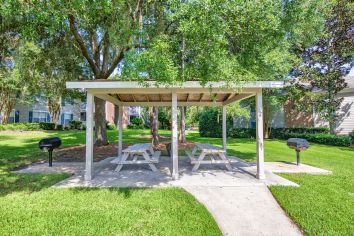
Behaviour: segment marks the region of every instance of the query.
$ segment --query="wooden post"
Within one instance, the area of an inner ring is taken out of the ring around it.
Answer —
[[[123,116],[123,106],[120,105],[119,107],[118,122],[118,126],[117,124],[118,128],[118,157],[121,157],[122,155],[122,138],[123,122],[122,118]]]
[[[226,126],[227,117],[226,106],[222,106],[222,132],[223,144],[223,148],[226,153],[227,147],[227,124]]]
[[[256,95],[256,118],[257,146],[257,173],[256,178],[261,179],[265,179],[264,168],[264,152],[263,131],[263,105],[262,94],[262,90],[260,90]]]
[[[172,93],[172,139],[171,144],[172,142],[172,158],[173,166],[172,175],[173,179],[178,179],[178,132],[177,113],[177,93],[173,92],[175,93]]]
[[[94,113],[94,98],[93,94],[87,93],[86,117],[86,156],[85,169],[85,173],[84,177],[86,181],[90,181],[92,179],[93,165],[93,135]]]

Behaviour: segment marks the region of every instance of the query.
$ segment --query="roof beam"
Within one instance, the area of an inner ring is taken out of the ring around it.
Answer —
[[[201,93],[200,96],[199,101],[200,103],[204,95],[204,93]]]
[[[163,106],[170,107],[172,103],[170,102],[125,102],[121,104],[124,106]],[[202,102],[194,101],[190,101],[188,102],[178,102],[178,106],[222,106],[222,102]]]
[[[123,102],[123,101],[120,95],[118,94],[116,94],[119,100]]]
[[[234,95],[236,95],[231,93],[229,95],[225,97],[223,101],[224,101],[224,102],[228,100]]]
[[[132,97],[134,102],[136,102],[136,100],[134,94],[131,94]]]
[[[116,98],[110,95],[106,94],[97,94],[95,95],[94,96],[101,99],[112,103],[116,105],[121,106],[122,104],[123,103]]]
[[[227,100],[221,103],[224,105],[227,105],[237,101],[240,101],[253,96],[256,94],[250,94],[246,93],[248,94],[238,94]]]

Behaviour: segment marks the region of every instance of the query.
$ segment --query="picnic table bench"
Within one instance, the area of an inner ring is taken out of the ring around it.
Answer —
[[[157,171],[155,164],[159,162],[159,158],[161,153],[160,151],[154,151],[152,145],[150,144],[135,144],[131,146],[130,146],[122,151],[123,155],[111,161],[111,163],[116,164],[118,164],[117,168],[114,170],[118,172],[122,169],[123,165],[130,164],[148,164],[152,170],[153,171]]]
[[[193,163],[194,165],[192,171],[197,171],[201,163],[202,164],[225,164],[226,168],[230,171],[232,171],[232,168],[230,164],[230,160],[225,156],[226,151],[221,148],[212,145],[207,143],[197,143],[194,147],[192,151],[193,152],[186,151],[186,153],[190,159],[192,165]],[[207,156],[211,157],[208,161],[203,159]]]

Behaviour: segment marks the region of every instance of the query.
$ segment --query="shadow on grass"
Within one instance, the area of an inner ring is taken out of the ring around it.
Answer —
[[[137,191],[139,191],[148,189],[150,188],[144,188],[138,187],[140,188],[128,187],[130,188],[124,187],[107,187],[109,188],[104,188],[112,192],[120,194],[118,195],[123,195],[124,198],[127,199],[131,197],[132,196],[132,192]],[[83,192],[94,192],[103,188],[95,187],[79,187],[77,188],[70,188],[70,192],[74,193],[75,194],[79,194]]]
[[[2,197],[12,193],[19,192],[30,193],[42,190],[48,188],[58,182],[70,176],[71,175],[66,173],[56,174],[30,174],[0,173],[0,197]]]

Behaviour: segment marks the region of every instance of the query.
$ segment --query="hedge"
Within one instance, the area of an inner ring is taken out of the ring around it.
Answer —
[[[289,133],[306,134],[328,134],[330,133],[328,128],[272,128],[270,134],[270,138],[273,138],[286,139],[286,138]]]
[[[39,130],[53,130],[55,129],[55,125],[54,123],[40,122],[38,123],[13,123],[4,125],[0,125],[0,130],[22,130],[26,131]]]
[[[329,134],[329,129],[327,128],[273,128],[271,129],[270,138],[285,139],[287,139],[288,134],[292,133],[305,134]],[[256,129],[254,128],[230,128],[228,132],[228,136],[230,137],[237,138],[255,138],[256,136]]]
[[[348,135],[342,135],[322,134],[306,134],[292,133],[288,133],[285,139],[292,138],[303,138],[309,141],[310,142],[314,142],[316,143],[329,145],[336,146],[342,146],[346,147],[351,146],[352,142],[353,142],[352,138]]]
[[[327,128],[275,128],[277,129],[272,129],[271,133],[270,138],[277,139],[300,138],[306,139],[310,142],[329,145],[338,146],[342,146],[346,147],[351,146],[354,141],[354,132],[349,135],[334,135],[327,133],[329,132]],[[228,130],[228,137],[237,138],[256,138],[256,129],[252,128],[232,128]],[[210,133],[204,132],[208,135]],[[214,135],[209,137],[215,137]],[[292,132],[297,131],[298,133]]]
[[[222,137],[222,118],[221,109],[215,108],[208,108],[203,112],[202,112],[199,118],[199,132],[201,137]],[[227,127],[232,127],[233,123],[232,118],[233,117],[229,116],[227,118]]]

